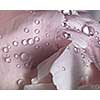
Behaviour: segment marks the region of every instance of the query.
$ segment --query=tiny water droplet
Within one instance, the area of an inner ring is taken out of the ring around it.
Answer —
[[[5,46],[2,50],[4,51],[2,52],[8,53],[9,51],[10,50],[6,47]]]
[[[17,79],[17,85],[19,86],[23,86],[25,84],[23,79],[19,79],[18,81]]]
[[[94,38],[97,40],[99,40],[99,37],[97,36]]]
[[[36,34],[40,33],[40,30],[39,29],[35,29],[34,31]]]
[[[5,62],[10,63],[11,63],[11,59],[8,57],[6,57],[5,60]]]
[[[83,54],[80,55],[82,56],[80,57],[85,58],[85,55]]]
[[[27,44],[27,40],[25,39],[21,41],[22,45],[26,46]]]
[[[22,61],[27,61],[29,59],[29,55],[26,53],[24,52],[20,54],[20,57]]]
[[[49,33],[46,33],[46,37],[50,37]]]
[[[63,71],[67,70],[66,69],[63,65],[62,70]]]
[[[29,33],[29,29],[28,28],[24,28],[24,32],[27,33]]]
[[[29,67],[29,63],[25,63],[24,65],[27,69]]]
[[[33,39],[31,38],[30,37],[27,41],[29,45],[33,45],[35,43]]]
[[[84,25],[82,28],[82,32],[89,36],[89,29],[87,25]]]
[[[20,56],[16,53],[15,52],[14,56],[17,60],[19,57]]]
[[[35,38],[34,36],[34,41],[37,42],[41,41],[40,40],[40,39],[37,35]]]
[[[7,46],[9,50],[11,47],[10,45]]]
[[[36,25],[40,24],[40,21],[36,19],[34,22]]]
[[[19,64],[16,65],[17,68],[21,68],[21,65]]]
[[[4,38],[2,37],[4,36],[0,35],[0,39]]]
[[[65,32],[63,32],[64,39],[65,38],[67,39],[71,37],[69,33]]]
[[[17,41],[13,41],[12,45],[13,43],[13,46],[18,46],[18,42]]]
[[[36,45],[35,44],[35,48],[37,49],[41,46]]]

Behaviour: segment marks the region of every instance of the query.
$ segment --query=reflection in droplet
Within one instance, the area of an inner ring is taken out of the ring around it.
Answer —
[[[26,46],[27,44],[27,40],[25,39],[21,41],[22,45]]]
[[[41,41],[40,40],[40,39],[37,35],[35,38],[34,36],[34,41],[37,42]]]
[[[21,65],[19,64],[16,65],[17,68],[21,68]]]
[[[27,41],[29,45],[33,45],[34,44],[34,40],[31,38],[30,37]]]
[[[10,63],[11,63],[11,59],[8,57],[6,57],[5,60],[5,62]]]
[[[28,28],[24,28],[24,32],[27,33],[29,32],[29,29]]]
[[[17,41],[13,41],[12,45],[13,43],[13,46],[18,46],[18,42]]]
[[[23,79],[19,79],[18,81],[17,79],[17,85],[19,86],[23,86],[25,84]]]
[[[35,29],[34,31],[36,34],[40,33],[40,30],[39,29]]]
[[[35,20],[34,22],[37,26],[40,22],[39,20]]]
[[[29,59],[29,55],[27,53],[23,52],[24,53],[21,53],[20,57],[22,61],[25,61]]]
[[[8,53],[9,51],[10,50],[6,47],[5,46],[2,50],[4,51],[2,52]]]

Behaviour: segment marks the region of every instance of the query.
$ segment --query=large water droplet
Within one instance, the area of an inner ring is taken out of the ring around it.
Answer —
[[[21,41],[22,45],[26,46],[27,44],[27,40],[25,39]]]
[[[28,28],[24,28],[24,32],[27,33],[29,33],[29,29]]]
[[[13,46],[18,46],[18,42],[17,41],[13,41],[12,45],[13,43]]]
[[[40,33],[40,30],[39,29],[35,29],[34,31],[36,34]]]
[[[36,42],[31,38],[29,38],[27,41],[29,45],[32,45]]]
[[[25,84],[23,79],[19,79],[18,81],[17,79],[17,85],[19,86],[23,86]]]
[[[10,50],[6,47],[5,46],[2,50],[4,51],[2,52],[8,53],[9,51]]]
[[[40,39],[37,35],[35,38],[34,36],[34,41],[37,42],[41,41],[40,40]]]
[[[21,65],[19,64],[16,65],[17,68],[21,68]]]
[[[40,21],[36,19],[34,22],[36,25],[40,24]]]
[[[21,53],[20,57],[22,61],[27,61],[29,59],[29,55],[27,53],[23,52],[24,53]]]

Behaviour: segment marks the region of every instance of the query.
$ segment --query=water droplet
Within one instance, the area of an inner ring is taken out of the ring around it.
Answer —
[[[21,65],[19,64],[16,65],[17,68],[21,68]]]
[[[81,53],[81,57],[84,58],[85,58],[85,55]]]
[[[100,39],[98,42],[99,46],[100,44]]]
[[[49,33],[46,33],[46,37],[50,37]]]
[[[74,50],[77,54],[79,52],[79,48],[75,47],[74,46]]]
[[[27,61],[29,59],[29,55],[26,53],[24,52],[20,54],[20,57],[22,61]]]
[[[99,40],[99,37],[97,36],[94,38],[97,40]]]
[[[63,32],[64,39],[65,38],[67,39],[71,37],[69,33],[65,32]]]
[[[19,79],[18,81],[17,79],[17,85],[20,86],[24,86],[24,84],[25,84],[23,79]]]
[[[27,40],[25,39],[21,41],[22,45],[26,46],[27,44]]]
[[[8,57],[6,57],[5,60],[5,62],[10,63],[11,63],[11,59]]]
[[[67,70],[66,69],[63,65],[62,70],[63,71]]]
[[[25,63],[24,65],[27,69],[29,67],[29,63]]]
[[[10,45],[7,46],[9,50],[11,47]]]
[[[27,41],[29,45],[33,45],[34,44],[34,40],[31,38],[30,37]]]
[[[40,39],[37,35],[35,38],[34,36],[34,41],[37,42],[41,41],[40,40]]]
[[[20,56],[16,53],[15,52],[14,56],[17,60],[19,57]]]
[[[2,37],[4,36],[0,35],[0,39],[4,38]]]
[[[40,30],[39,29],[35,29],[34,31],[36,34],[40,33]]]
[[[48,46],[49,44],[47,41],[46,45]]]
[[[34,22],[36,25],[40,24],[40,21],[39,20],[35,20]]]
[[[15,46],[18,46],[18,42],[17,41],[13,41],[13,43],[11,43]]]
[[[71,15],[71,14],[70,10],[63,10],[62,12],[64,15],[68,14],[66,15]]]
[[[9,51],[10,50],[6,47],[5,46],[2,50],[4,51],[2,52],[8,53]]]
[[[29,33],[29,29],[28,28],[24,28],[24,32],[27,33]]]
[[[35,48],[37,49],[41,46],[36,45],[35,44]]]
[[[89,36],[89,29],[87,25],[84,25],[82,28],[82,32]]]
[[[96,31],[95,30],[95,34],[98,35],[100,33]]]
[[[60,26],[64,27],[68,26],[66,22],[64,22],[60,24],[62,25]]]

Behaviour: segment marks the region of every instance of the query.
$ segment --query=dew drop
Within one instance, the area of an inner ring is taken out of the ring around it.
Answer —
[[[40,33],[40,30],[39,29],[35,29],[34,31],[36,34]]]
[[[23,79],[19,79],[18,81],[17,79],[17,85],[19,86],[23,86],[25,84]]]
[[[99,40],[99,37],[97,36],[94,38],[97,40]]]
[[[31,38],[30,37],[27,41],[29,45],[33,45],[34,44],[34,40]]]
[[[6,47],[5,46],[2,50],[4,51],[2,52],[8,53],[9,51],[10,50]]]
[[[29,29],[28,28],[24,28],[24,32],[27,33],[29,33]]]
[[[12,45],[13,43],[13,46],[18,46],[18,42],[17,41],[13,41]]]
[[[40,24],[40,21],[39,20],[35,20],[34,22],[36,25]]]
[[[17,68],[21,68],[21,65],[19,64],[16,65]]]
[[[20,57],[22,61],[25,61],[29,59],[29,55],[27,53],[23,52],[24,53],[21,53]]]
[[[29,67],[29,63],[25,63],[24,65],[27,69]]]
[[[27,44],[27,40],[25,39],[21,41],[22,45],[26,46]]]
[[[10,45],[7,46],[9,50],[11,47]]]
[[[83,54],[80,55],[82,56],[80,57],[85,58],[85,55]]]
[[[10,63],[11,63],[11,59],[8,57],[6,57],[5,60],[5,62]]]
[[[40,40],[40,39],[37,35],[35,38],[34,36],[34,41],[37,42],[41,41]]]

